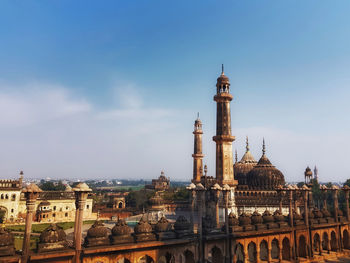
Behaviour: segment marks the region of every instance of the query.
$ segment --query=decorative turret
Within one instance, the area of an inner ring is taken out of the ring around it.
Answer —
[[[11,256],[15,254],[14,243],[14,237],[12,233],[8,230],[3,227],[0,227],[0,256]]]
[[[87,233],[87,236],[85,237],[85,241],[84,245],[87,247],[98,246],[105,245],[109,245],[108,231],[107,229],[102,222],[98,221],[95,221],[95,222],[90,228]]]
[[[312,178],[313,174],[310,168],[309,167],[308,165],[307,168],[306,168],[304,173],[305,179],[305,184],[309,186],[312,184]]]
[[[51,224],[41,233],[40,238],[38,245],[38,251],[39,253],[57,250],[61,250],[69,248],[68,247],[68,243],[66,239],[66,235],[64,230],[62,228],[55,224]]]
[[[191,235],[192,233],[191,229],[191,225],[188,221],[184,216],[179,216],[176,221],[174,225],[175,232],[177,237],[180,238],[184,237],[185,236]]]
[[[157,238],[157,240],[165,240],[169,239],[176,238],[176,236],[172,229],[172,225],[164,216],[160,218],[160,219],[155,226],[155,230]]]
[[[153,235],[153,230],[151,225],[150,225],[148,221],[147,221],[142,217],[136,226],[135,225],[134,232],[135,239],[137,242],[144,241],[152,241],[156,240],[154,233]]]
[[[133,239],[131,235],[131,229],[127,224],[124,219],[118,219],[117,223],[115,225],[112,229],[112,233],[110,237],[112,244],[130,243],[133,242]]]

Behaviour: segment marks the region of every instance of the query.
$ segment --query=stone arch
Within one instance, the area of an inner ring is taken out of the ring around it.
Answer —
[[[330,243],[331,247],[331,251],[337,251],[338,246],[337,243],[337,239],[336,234],[333,230],[331,233],[331,241]]]
[[[345,249],[349,249],[350,247],[349,232],[345,229],[343,232],[343,246]]]
[[[236,262],[234,263],[241,263],[245,262],[244,253],[244,248],[242,244],[240,243],[239,242],[236,246],[235,251]]]
[[[329,240],[327,232],[324,232],[322,236],[322,249],[328,251],[329,249],[328,245],[329,241]]]
[[[12,194],[11,201],[16,201],[16,194]]]
[[[318,233],[316,233],[313,238],[313,251],[316,252],[320,253],[321,245],[320,237]]]
[[[152,257],[148,256],[149,255],[145,255],[141,257],[140,257],[138,261],[138,263],[155,263],[155,262]]]
[[[123,202],[120,201],[118,204],[118,207],[119,209],[123,208]]]
[[[260,243],[260,252],[259,254],[260,260],[267,261],[269,256],[268,249],[268,244],[266,240],[262,240]]]
[[[290,242],[288,238],[286,237],[285,237],[282,242],[282,260],[289,260],[291,259],[290,250]]]
[[[250,242],[248,245],[248,258],[249,262],[256,262],[257,260],[257,251],[256,244],[254,242]]]
[[[298,253],[299,257],[301,257],[306,258],[307,256],[307,248],[306,239],[304,235],[300,235],[299,237],[298,248]]]
[[[124,257],[120,257],[122,258],[117,259],[116,263],[131,263],[129,260]]]
[[[211,262],[214,263],[223,263],[224,261],[223,255],[221,251],[221,249],[216,246],[214,246],[211,250],[211,260],[212,258]]]
[[[190,250],[186,250],[184,253],[185,263],[195,263],[194,255]]]
[[[279,255],[280,251],[278,239],[274,238],[271,243],[271,258],[274,259],[279,259]]]

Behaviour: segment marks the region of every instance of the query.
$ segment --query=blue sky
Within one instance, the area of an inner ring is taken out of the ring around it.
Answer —
[[[271,1],[102,1],[0,1],[0,111],[0,173],[2,178],[15,177],[22,168],[28,177],[86,178],[154,178],[163,169],[170,178],[185,180],[192,177],[192,134],[193,122],[199,110],[204,126],[204,148],[210,173],[214,174],[215,146],[211,139],[215,131],[215,104],[213,100],[216,79],[220,72],[221,63],[225,63],[225,72],[230,78],[234,100],[232,104],[232,127],[237,139],[233,147],[238,149],[239,156],[243,155],[245,135],[250,137],[252,152],[258,160],[261,154],[261,141],[265,136],[269,158],[284,174],[288,181],[302,181],[304,167],[318,165],[322,181],[339,181],[350,178],[350,169],[347,164],[350,144],[347,138],[349,133],[350,61],[350,1]]]

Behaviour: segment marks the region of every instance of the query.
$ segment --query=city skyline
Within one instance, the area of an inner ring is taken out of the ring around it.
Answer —
[[[349,86],[350,22],[348,15],[350,3],[343,1],[332,3],[324,1],[296,2],[291,1],[241,2],[224,1],[220,4],[208,2],[198,4],[181,1],[171,6],[161,2],[115,3],[111,1],[102,6],[91,2],[84,6],[82,2],[38,2],[16,3],[6,1],[1,3],[0,30],[3,40],[0,44],[0,107],[3,113],[0,119],[1,150],[0,178],[15,178],[22,169],[27,177],[133,179],[149,179],[157,177],[162,169],[173,180],[188,180],[192,177],[193,124],[198,111],[203,124],[203,150],[210,175],[214,176],[215,162],[215,143],[211,140],[215,133],[215,82],[221,71],[221,64],[225,63],[225,74],[230,78],[233,100],[231,104],[232,134],[237,137],[232,150],[237,149],[240,158],[245,150],[245,138],[249,135],[250,149],[257,161],[261,156],[262,138],[266,139],[267,155],[273,164],[282,171],[287,181],[303,181],[305,166],[318,167],[320,181],[344,181],[350,177],[350,168],[346,164],[350,145],[346,138],[350,128],[346,117],[350,112],[347,102],[350,94]]]

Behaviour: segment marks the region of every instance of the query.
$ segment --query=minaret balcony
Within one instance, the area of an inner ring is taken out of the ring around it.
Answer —
[[[213,141],[218,142],[233,142],[235,140],[235,136],[229,135],[215,135],[217,136],[213,136]]]
[[[231,101],[232,101],[233,97],[233,95],[229,93],[223,92],[225,93],[220,93],[215,95],[214,97],[214,101],[218,102]]]

